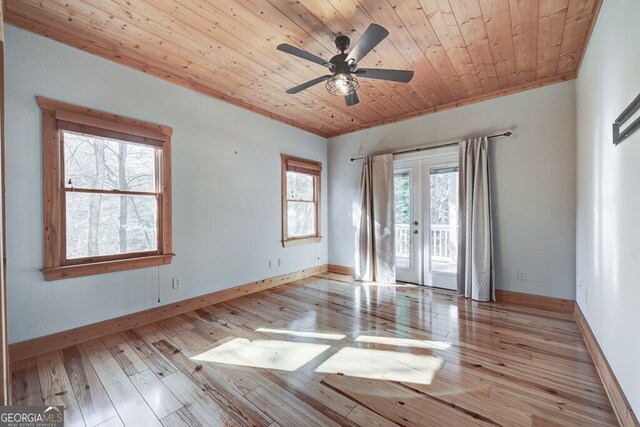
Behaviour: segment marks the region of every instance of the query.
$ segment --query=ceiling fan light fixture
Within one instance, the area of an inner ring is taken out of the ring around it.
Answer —
[[[355,77],[350,74],[346,73],[340,73],[334,75],[327,81],[326,86],[327,91],[332,95],[344,97],[353,93],[357,90],[359,86],[359,82]]]

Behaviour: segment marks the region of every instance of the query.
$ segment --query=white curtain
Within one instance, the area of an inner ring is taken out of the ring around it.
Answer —
[[[355,277],[359,280],[386,283],[395,283],[396,279],[394,228],[394,196],[393,173],[393,157],[390,153],[385,155],[371,156],[364,159],[361,179],[360,208],[360,215],[357,225],[355,265]]]
[[[460,183],[459,188],[459,224],[458,247],[458,293],[474,300],[481,301],[495,301],[495,286],[493,258],[492,223],[490,200],[488,150],[488,137],[467,140],[460,143],[459,174]]]

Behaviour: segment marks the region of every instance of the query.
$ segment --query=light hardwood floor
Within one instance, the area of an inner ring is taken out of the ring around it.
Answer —
[[[353,283],[347,276],[328,273],[178,316],[13,364],[13,404],[65,404],[67,426],[175,426],[254,425],[258,426],[367,425],[509,425],[617,425],[615,416],[572,316],[504,304],[483,304],[463,300],[451,293],[410,286],[379,286]]]

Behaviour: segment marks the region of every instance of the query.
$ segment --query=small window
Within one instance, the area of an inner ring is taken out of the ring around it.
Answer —
[[[45,233],[45,277],[50,280],[166,264],[171,260],[170,128],[158,126],[39,98],[39,102],[43,112],[43,126]]]
[[[321,240],[320,231],[320,187],[322,164],[319,162],[282,155],[282,220],[283,234],[282,238],[283,246],[317,242]]]

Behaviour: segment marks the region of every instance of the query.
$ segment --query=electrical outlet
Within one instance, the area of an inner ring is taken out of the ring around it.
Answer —
[[[282,259],[280,258],[278,258],[278,267],[282,266]]]
[[[517,279],[521,281],[526,281],[527,279],[527,274],[526,270],[522,269],[518,269],[517,274]]]
[[[173,278],[172,288],[175,289],[180,289],[181,287],[181,278],[179,277],[175,278]]]
[[[271,260],[269,260],[268,263],[269,268],[272,268],[273,264],[273,261]]]

